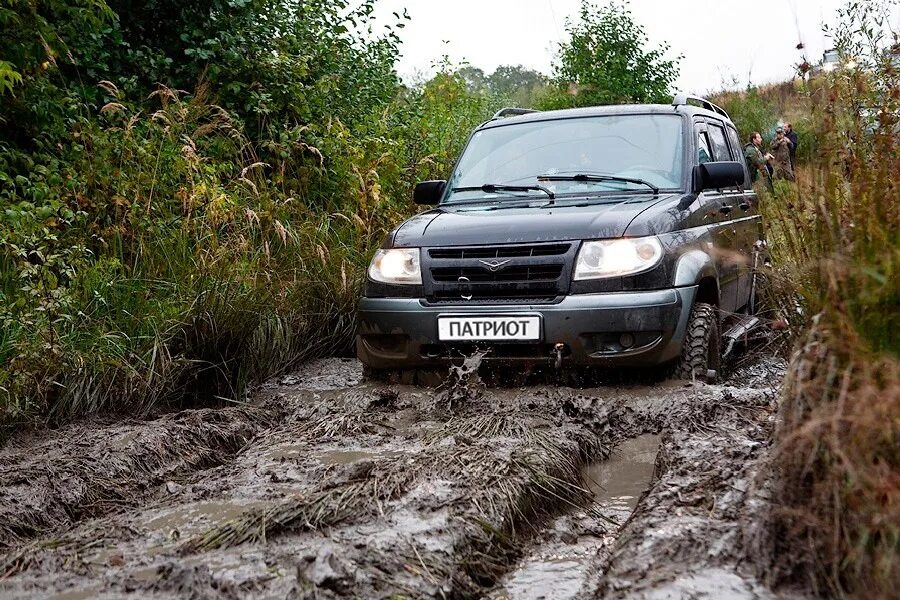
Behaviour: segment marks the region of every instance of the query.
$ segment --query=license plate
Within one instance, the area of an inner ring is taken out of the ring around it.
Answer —
[[[533,315],[519,316],[487,317],[438,317],[438,340],[443,341],[491,341],[514,340],[536,341],[540,339],[540,317]]]

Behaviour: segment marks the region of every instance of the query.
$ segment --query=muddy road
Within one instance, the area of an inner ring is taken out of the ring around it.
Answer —
[[[771,357],[737,368],[722,385],[676,382],[607,385],[583,390],[554,386],[487,389],[471,376],[457,374],[458,383],[439,390],[365,382],[355,360],[321,360],[258,390],[246,405],[185,411],[147,421],[79,423],[56,431],[14,437],[0,452],[0,597],[241,597],[316,598],[349,597],[559,598],[678,597],[755,598],[772,596],[754,559],[768,544],[760,523],[766,500],[765,468],[783,366]]]

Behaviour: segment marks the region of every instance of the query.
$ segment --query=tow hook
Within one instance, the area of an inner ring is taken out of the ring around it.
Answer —
[[[563,351],[565,347],[565,343],[556,343],[554,347],[554,369],[559,370],[562,365],[563,355]]]

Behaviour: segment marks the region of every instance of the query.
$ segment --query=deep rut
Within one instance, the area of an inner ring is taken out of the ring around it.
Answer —
[[[628,594],[628,589],[663,590],[684,578],[755,593],[762,589],[746,569],[738,569],[745,535],[739,523],[756,491],[750,482],[756,462],[765,451],[775,394],[762,367],[738,388],[677,383],[582,390],[548,387],[438,391],[363,383],[356,362],[333,360],[316,363],[256,394],[257,406],[206,413],[190,411],[155,421],[63,431],[42,442],[19,441],[0,453],[0,484],[26,472],[25,484],[79,467],[84,489],[119,490],[112,500],[92,510],[91,493],[48,495],[29,512],[0,496],[0,513],[33,525],[7,534],[10,548],[1,559],[0,593],[20,597],[78,591],[95,596],[139,592],[142,596],[241,597],[565,597]],[[584,467],[601,462],[622,442],[648,433],[664,435],[654,481],[633,514],[595,500]],[[564,595],[551,574],[525,589],[513,585],[522,570],[541,563],[551,550],[576,557],[572,567],[580,574]],[[695,509],[693,527],[676,528],[668,545],[653,537]],[[181,431],[170,425],[182,418],[217,425]],[[40,461],[27,458],[41,444],[56,449]],[[124,458],[113,450],[122,435],[130,442]],[[51,518],[37,521],[41,506],[58,507]],[[714,553],[709,533],[730,541]],[[55,493],[66,488],[67,479],[55,481]],[[105,470],[107,484],[89,476]],[[192,459],[176,458],[190,447]]]

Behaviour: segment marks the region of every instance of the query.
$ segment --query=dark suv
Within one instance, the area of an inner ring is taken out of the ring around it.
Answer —
[[[724,110],[705,100],[677,95],[671,105],[626,105],[543,112],[506,108],[474,130],[448,181],[428,181],[415,186],[415,203],[436,206],[401,223],[387,238],[372,260],[359,310],[358,356],[371,374],[437,367],[479,348],[489,349],[484,360],[562,366],[649,366],[673,364],[681,377],[714,377],[721,358],[723,324],[738,332],[746,329],[746,319],[725,323],[723,315],[754,312],[754,265],[764,246],[761,220],[736,129]]]

